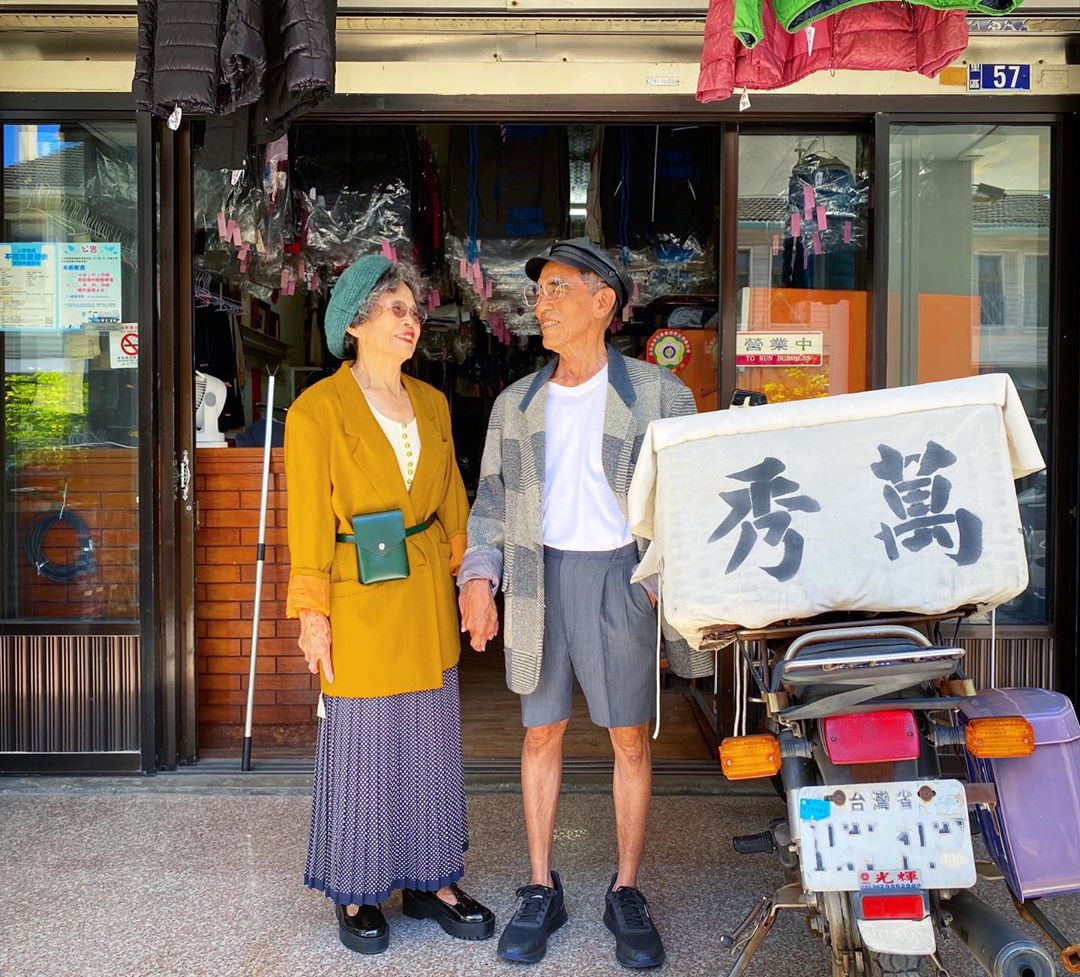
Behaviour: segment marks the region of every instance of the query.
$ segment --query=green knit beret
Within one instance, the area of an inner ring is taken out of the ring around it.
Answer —
[[[339,359],[345,359],[343,346],[347,328],[352,324],[361,306],[368,297],[376,283],[391,266],[391,261],[381,255],[368,255],[358,259],[342,273],[332,290],[325,314],[325,334],[330,352]]]

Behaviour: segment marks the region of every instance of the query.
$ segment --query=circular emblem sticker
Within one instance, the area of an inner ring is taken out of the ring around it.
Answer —
[[[647,350],[647,359],[661,366],[676,372],[680,371],[690,359],[691,351],[690,345],[685,335],[681,331],[670,329],[657,331],[650,339]]]

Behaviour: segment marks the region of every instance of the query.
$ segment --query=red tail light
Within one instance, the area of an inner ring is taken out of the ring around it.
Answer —
[[[927,914],[923,896],[919,892],[899,895],[863,895],[861,902],[862,908],[861,917],[868,920],[920,920]]]
[[[909,710],[890,710],[879,712],[837,716],[825,718],[822,723],[822,731],[826,752],[834,764],[859,764],[918,759],[920,751],[920,739],[914,713]]]

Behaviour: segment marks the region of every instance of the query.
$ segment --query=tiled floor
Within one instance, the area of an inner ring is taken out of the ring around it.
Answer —
[[[180,792],[99,784],[25,788],[0,781],[0,974],[4,977],[279,977],[463,975],[624,975],[613,959],[612,939],[601,923],[603,896],[615,859],[611,800],[602,793],[576,793],[564,797],[558,829],[557,866],[563,874],[572,922],[553,938],[547,959],[531,969],[497,962],[494,942],[473,945],[452,940],[431,924],[403,919],[397,897],[386,907],[392,930],[392,947],[383,957],[360,958],[339,945],[327,900],[301,886],[308,803],[299,791],[255,793],[205,787]],[[781,811],[775,798],[744,796],[657,796],[643,883],[669,949],[665,975],[723,975],[729,964],[716,939],[741,916],[753,898],[778,882],[779,873],[771,856],[736,857],[728,840],[734,832],[753,830]],[[519,796],[505,793],[477,793],[470,798],[473,841],[465,887],[505,919],[513,904],[513,888],[527,879]],[[780,920],[751,969],[751,977],[814,977],[827,974],[826,951],[809,936],[803,920],[793,915]],[[953,977],[972,977],[981,972],[954,939],[943,953]],[[1080,935],[1080,899],[1066,899],[1051,910],[1069,931]]]

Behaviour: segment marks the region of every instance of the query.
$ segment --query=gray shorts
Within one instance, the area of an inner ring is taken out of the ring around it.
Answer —
[[[570,718],[574,677],[586,696],[591,722],[606,728],[640,725],[654,720],[656,684],[656,612],[644,587],[629,580],[639,559],[635,543],[615,551],[595,552],[566,551],[544,548],[544,572],[546,601],[544,647],[539,684],[533,693],[521,696],[523,726],[532,727],[552,724]]]

